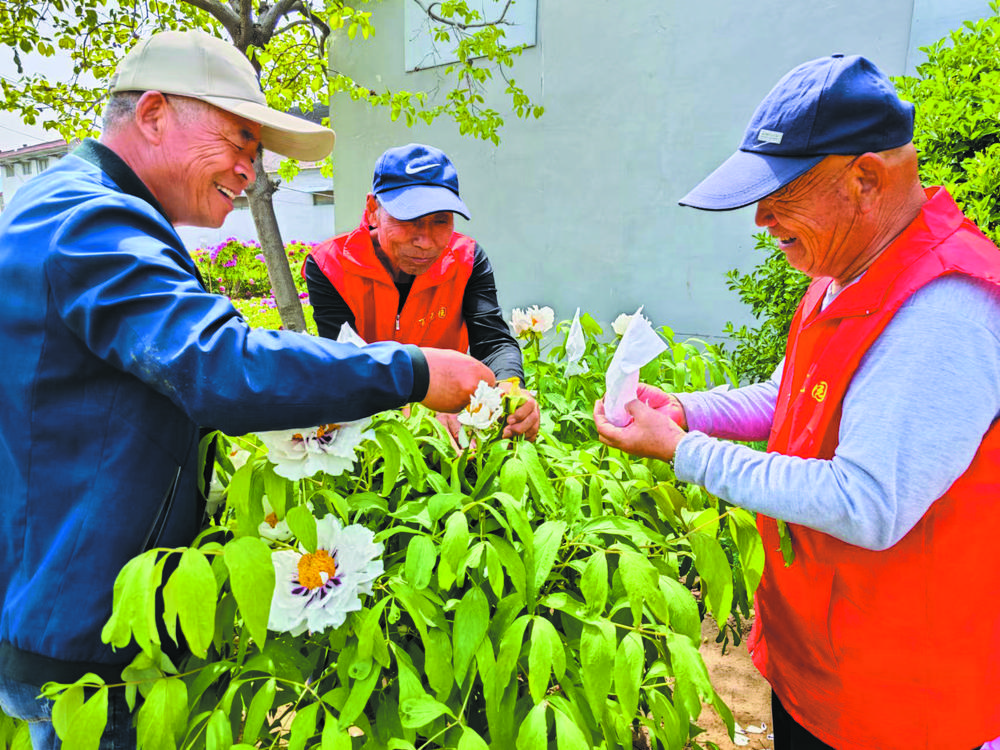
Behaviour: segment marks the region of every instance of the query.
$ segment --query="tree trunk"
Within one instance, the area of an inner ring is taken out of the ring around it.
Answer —
[[[262,156],[255,158],[256,180],[246,191],[259,240],[261,244],[271,285],[279,314],[283,327],[288,330],[306,332],[306,324],[304,312],[292,276],[274,211],[272,197],[277,187],[276,183],[272,182],[264,170]]]

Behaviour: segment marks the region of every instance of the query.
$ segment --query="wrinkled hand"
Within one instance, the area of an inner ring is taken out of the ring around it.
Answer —
[[[669,405],[665,403],[660,404],[660,408],[655,408],[637,399],[626,404],[625,409],[633,419],[626,427],[617,427],[608,420],[605,414],[603,400],[599,400],[595,403],[593,415],[600,441],[605,444],[622,450],[634,456],[653,458],[668,461],[673,459],[678,443],[687,434],[669,413]]]
[[[480,381],[485,381],[491,386],[495,385],[495,375],[487,366],[470,356],[451,350],[424,347],[420,348],[426,358],[429,370],[430,382],[427,394],[420,403],[434,411],[456,413],[469,404],[470,399]]]
[[[523,389],[519,389],[519,394],[525,399],[508,418],[502,434],[503,439],[521,435],[530,441],[535,441],[540,425],[540,411],[536,400],[529,392]],[[502,382],[500,386],[504,393],[508,393],[513,387],[510,382]]]
[[[459,440],[459,435],[462,430],[462,425],[458,420],[457,415],[444,412],[439,412],[435,414],[435,418],[446,428],[452,448],[459,452],[462,450]],[[474,451],[475,441],[470,441],[470,448]]]

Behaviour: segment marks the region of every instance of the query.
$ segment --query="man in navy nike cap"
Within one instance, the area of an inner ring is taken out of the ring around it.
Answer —
[[[386,150],[376,162],[371,192],[367,195],[364,215],[358,228],[317,245],[303,267],[319,335],[335,339],[346,322],[367,342],[390,340],[467,352],[491,368],[499,381],[524,378],[521,351],[502,316],[492,266],[481,246],[472,238],[454,231],[454,214],[470,219],[470,213],[460,196],[457,170],[444,152],[432,146],[414,143]],[[509,418],[503,434],[535,438],[541,419],[536,401],[530,397]],[[459,426],[454,415],[438,415],[455,437]]]

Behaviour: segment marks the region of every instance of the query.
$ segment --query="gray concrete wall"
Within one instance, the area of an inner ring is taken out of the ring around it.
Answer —
[[[749,322],[749,312],[725,286],[725,272],[735,266],[747,271],[764,256],[753,251],[753,209],[711,214],[677,206],[676,200],[733,152],[756,105],[784,73],[802,61],[836,52],[866,54],[892,76],[906,72],[914,0],[787,0],[671,2],[667,0],[538,0],[538,44],[519,57],[511,74],[546,111],[542,119],[523,121],[510,115],[500,86],[494,86],[489,103],[505,115],[500,147],[460,135],[455,124],[442,120],[432,125],[389,123],[385,112],[359,105],[341,94],[331,108],[338,141],[334,152],[337,232],[354,228],[358,221],[376,157],[389,146],[417,140],[443,148],[456,162],[463,196],[472,213],[472,221],[456,220],[457,228],[478,238],[494,262],[503,308],[545,303],[555,308],[557,320],[571,317],[577,305],[604,322],[643,303],[653,322],[687,335],[720,336],[726,321]],[[378,90],[443,88],[440,68],[404,74],[402,0],[371,5],[377,36],[366,43],[336,38],[330,54],[333,67]]]

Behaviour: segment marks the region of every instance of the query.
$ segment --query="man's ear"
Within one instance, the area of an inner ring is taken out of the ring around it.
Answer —
[[[378,226],[378,211],[379,205],[376,197],[371,193],[369,193],[366,198],[366,203],[364,217],[366,224],[369,228],[374,228]]]
[[[163,93],[156,91],[148,91],[143,93],[137,101],[135,113],[135,124],[145,139],[152,145],[160,145],[164,138],[169,123],[168,112],[168,102],[166,97]]]
[[[869,211],[880,201],[889,176],[888,166],[884,157],[877,153],[867,152],[855,158],[851,166],[851,183],[860,207],[865,212]]]

